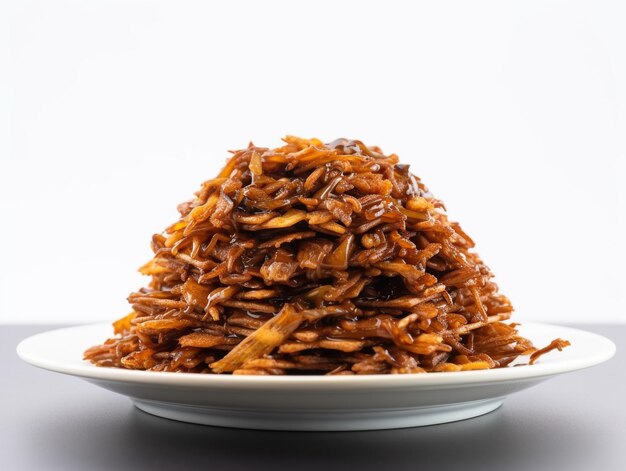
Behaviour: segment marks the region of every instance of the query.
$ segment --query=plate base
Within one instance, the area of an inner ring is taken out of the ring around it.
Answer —
[[[333,411],[318,411],[314,413],[304,410],[280,411],[282,410],[267,411],[215,408],[144,400],[134,398],[133,400],[137,408],[149,414],[173,420],[198,424],[225,427],[245,429],[296,431],[357,431],[391,429],[433,425],[468,419],[489,413],[501,406],[504,399],[499,398],[452,404],[391,410]]]

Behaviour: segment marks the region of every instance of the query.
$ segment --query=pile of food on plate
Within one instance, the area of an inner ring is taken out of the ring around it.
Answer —
[[[115,336],[85,351],[85,358],[99,366],[158,371],[277,375],[310,374],[336,375],[447,372],[505,367],[521,355],[528,355],[531,365],[541,354],[570,345],[559,338],[540,350],[516,331],[516,324],[505,324],[513,309],[509,300],[499,292],[489,269],[472,250],[475,244],[457,223],[448,221],[444,206],[397,156],[355,140],[339,139],[330,143],[288,136],[278,149],[250,146],[234,153],[218,176],[203,183],[194,200],[179,205],[180,219],[151,240],[154,257],[139,270],[152,278],[148,286],[128,296],[133,312],[113,323]]]

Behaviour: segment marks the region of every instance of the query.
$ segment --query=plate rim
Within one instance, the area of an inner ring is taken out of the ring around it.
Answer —
[[[433,388],[468,386],[479,384],[538,379],[588,368],[604,362],[612,358],[616,351],[616,344],[605,336],[574,327],[534,322],[520,322],[522,329],[534,329],[541,328],[558,330],[562,336],[566,337],[568,332],[593,338],[602,346],[595,354],[588,354],[581,358],[557,360],[553,359],[549,362],[495,369],[427,374],[422,373],[393,375],[350,375],[326,376],[322,375],[300,376],[295,375],[279,376],[231,375],[144,371],[95,366],[84,360],[80,363],[69,363],[42,357],[31,349],[47,337],[88,329],[111,329],[111,324],[107,322],[86,324],[54,329],[32,335],[19,342],[16,349],[17,354],[23,361],[37,367],[50,371],[78,377],[90,381],[107,381],[140,384],[185,387],[239,388],[272,389],[277,387],[295,389],[301,388],[338,389],[351,388],[355,386],[373,388]]]

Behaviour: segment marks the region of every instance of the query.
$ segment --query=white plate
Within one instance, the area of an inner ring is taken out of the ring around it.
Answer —
[[[101,387],[130,397],[140,410],[170,419],[202,424],[243,428],[282,430],[365,430],[410,427],[449,422],[478,416],[492,411],[499,407],[507,395],[535,385],[554,375],[593,366],[609,359],[615,353],[615,344],[602,336],[576,329],[541,324],[525,323],[519,331],[541,347],[557,337],[567,339],[573,344],[561,352],[550,352],[534,365],[475,371],[402,375],[329,376],[240,376],[153,372],[97,367],[81,359],[83,352],[87,347],[100,343],[113,333],[110,324],[89,325],[55,330],[24,339],[17,347],[18,355],[28,363],[49,370],[80,377]]]

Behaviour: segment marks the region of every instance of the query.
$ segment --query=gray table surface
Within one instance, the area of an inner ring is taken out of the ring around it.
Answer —
[[[578,327],[605,335],[618,345],[617,355],[604,365],[560,376],[508,398],[500,409],[481,417],[454,423],[426,427],[385,431],[325,433],[321,432],[273,432],[241,430],[186,424],[150,416],[134,408],[130,400],[76,378],[45,371],[23,363],[15,354],[16,343],[29,335],[48,330],[51,326],[0,326],[0,357],[5,376],[0,387],[0,470],[141,470],[145,469],[278,470],[348,469],[371,470],[437,469],[442,470],[534,470],[626,470],[626,384],[624,377],[626,325],[587,325]]]

